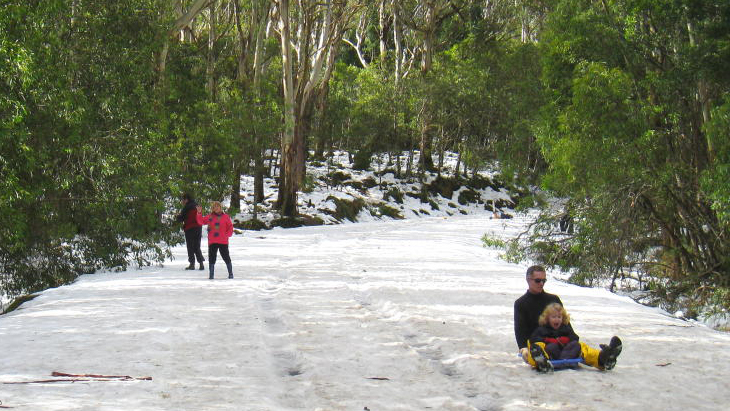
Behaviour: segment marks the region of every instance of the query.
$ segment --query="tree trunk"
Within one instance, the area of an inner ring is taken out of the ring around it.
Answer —
[[[295,32],[297,36],[297,67],[294,67],[292,48],[292,31],[290,25],[290,0],[279,0],[280,29],[284,91],[284,132],[282,138],[282,175],[280,180],[279,199],[278,205],[281,213],[287,216],[297,215],[297,191],[304,177],[306,153],[305,138],[311,116],[312,98],[320,87],[328,81],[334,62],[333,45],[342,40],[342,36],[352,12],[346,3],[334,2],[328,0],[310,5],[311,7],[298,10],[299,21]]]
[[[521,32],[521,42],[526,44],[529,40],[530,35],[529,34],[529,20],[528,13],[526,8],[523,3],[520,7]]]
[[[233,168],[233,180],[231,194],[230,208],[233,210],[240,211],[241,207],[240,195],[241,189],[241,183],[242,167],[240,161],[236,161]]]
[[[280,0],[280,23],[283,78],[284,104],[284,128],[281,145],[281,168],[279,186],[278,207],[283,216],[295,216],[297,212],[298,171],[296,162],[299,157],[297,150],[300,144],[297,140],[296,125],[296,114],[294,80],[291,43],[291,36],[289,18],[289,0]]]
[[[216,58],[215,51],[215,45],[217,25],[216,1],[214,0],[210,3],[209,10],[209,22],[208,43],[206,73],[206,90],[208,94],[209,101],[214,102],[216,101],[215,71]]]
[[[269,164],[267,168],[269,177],[273,177],[277,175],[277,168],[280,163],[279,160],[280,150],[273,150],[272,148],[271,152],[271,156],[269,158]]]
[[[256,29],[255,36],[254,58],[253,65],[253,88],[256,105],[260,104],[261,96],[261,79],[263,75],[264,67],[263,57],[264,41],[266,34],[266,28],[269,12],[268,3],[264,1],[255,2],[255,9],[252,15],[252,28]],[[254,125],[254,190],[253,197],[255,211],[258,204],[264,201],[264,174],[266,170],[264,163],[264,156],[266,151],[264,147],[263,137]],[[259,110],[257,106],[254,116],[254,124],[258,124],[258,119]]]
[[[380,60],[381,68],[385,67],[387,56],[387,38],[386,15],[385,10],[386,0],[380,0],[379,9],[379,42]]]
[[[404,59],[403,54],[402,37],[403,39],[401,24],[399,18],[400,14],[399,1],[395,0],[393,3],[393,29],[395,53],[395,70],[394,74],[395,88],[397,90],[399,89],[401,76],[403,75],[402,71],[402,67]]]
[[[444,151],[445,151],[443,143],[445,136],[444,138],[444,131],[443,127],[440,127],[441,134],[441,138],[440,140],[442,144],[439,145],[439,149],[438,151],[439,155],[438,160],[438,164],[437,171],[438,177],[441,177],[441,174],[444,162]]]
[[[167,34],[167,37],[174,37],[180,33],[180,31],[184,29],[190,25],[196,16],[200,13],[210,0],[196,0],[187,12],[178,17],[173,26]],[[160,76],[164,73],[166,66],[166,59],[168,54],[169,44],[167,40],[163,44],[163,49],[160,54],[158,59],[157,66]]]
[[[432,137],[430,132],[431,126],[430,113],[426,110],[424,110],[421,131],[421,137],[419,147],[421,156],[420,157],[421,172],[429,171],[430,172],[435,170],[435,168],[432,157]]]
[[[432,125],[432,115],[429,103],[424,102],[424,107],[422,119],[420,148],[421,154],[421,172],[432,171],[435,169],[432,157],[432,142],[433,138],[430,132]],[[424,31],[424,35],[422,63],[421,73],[425,80],[432,67],[432,63],[435,31],[435,17],[433,7],[429,6],[427,9],[427,25]]]
[[[407,177],[411,177],[412,173],[412,169],[414,154],[414,149],[412,144],[409,153],[408,160],[406,166],[406,175]]]
[[[325,84],[316,97],[315,112],[319,113],[319,124],[317,124],[317,128],[319,131],[318,136],[315,142],[314,153],[314,158],[320,160],[324,160],[324,152],[330,138],[332,131],[330,130],[325,130],[325,126],[321,121],[327,109],[329,88],[327,83]]]
[[[254,173],[254,191],[253,195],[254,201],[254,205],[258,204],[264,201],[264,176],[266,169],[263,156],[263,153],[259,152],[254,161],[255,166]]]

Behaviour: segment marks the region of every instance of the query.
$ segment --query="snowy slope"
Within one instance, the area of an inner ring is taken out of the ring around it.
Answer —
[[[183,248],[175,248],[176,259],[161,267],[84,276],[74,284],[46,291],[14,312],[0,317],[0,401],[17,410],[496,410],[682,410],[719,410],[730,402],[729,335],[676,319],[603,290],[574,287],[551,278],[545,289],[561,296],[581,338],[594,346],[617,334],[624,340],[624,351],[615,370],[603,373],[587,367],[538,376],[518,359],[512,328],[512,302],[525,291],[524,268],[498,260],[496,251],[481,247],[479,239],[486,231],[511,237],[526,220],[491,220],[483,214],[266,231],[233,236],[231,250],[236,278],[207,280],[207,272],[182,270],[187,263]],[[6,383],[48,380],[52,371],[153,377],[151,381],[92,381],[21,384]]]
[[[355,170],[346,152],[338,151],[328,163],[309,162],[306,168],[309,182],[306,190],[298,194],[298,208],[300,213],[319,219],[325,224],[351,223],[349,219],[333,217],[336,206],[333,198],[350,202],[356,200],[363,201],[364,207],[356,217],[357,222],[388,220],[392,218],[380,213],[379,206],[384,205],[397,212],[401,218],[435,217],[481,213],[495,206],[509,213],[514,205],[509,190],[504,187],[496,187],[503,183],[494,180],[495,188],[489,187],[473,188],[465,182],[448,197],[431,193],[428,203],[422,203],[419,199],[411,196],[420,192],[422,185],[416,175],[406,178],[403,166],[403,179],[395,178],[394,173],[384,171],[396,169],[392,164],[386,168],[386,158],[382,157],[372,165],[371,170],[367,171]],[[273,178],[266,178],[264,182],[264,203],[259,205],[258,219],[269,225],[274,220],[280,217],[274,206],[278,191],[278,184]],[[235,222],[243,222],[250,219],[253,213],[253,176],[243,176],[241,182],[242,194],[241,213],[232,217]],[[448,152],[444,155],[443,178],[453,178],[458,156],[456,153]],[[459,201],[461,193],[469,191],[478,197],[477,201]],[[424,173],[424,184],[431,184],[437,177],[437,173]],[[482,178],[490,180],[497,177],[494,172],[486,170],[478,173]],[[402,199],[398,202],[388,195],[390,191],[400,193]],[[404,152],[401,156],[404,165],[407,161],[408,153]],[[333,184],[333,175],[339,175],[337,184]],[[418,162],[418,152],[414,161]]]

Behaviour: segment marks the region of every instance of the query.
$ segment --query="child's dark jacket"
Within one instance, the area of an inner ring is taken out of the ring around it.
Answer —
[[[547,326],[539,326],[532,334],[530,338],[531,343],[542,342],[546,344],[556,343],[563,346],[572,341],[578,341],[579,337],[573,330],[569,324],[564,324],[557,329]]]

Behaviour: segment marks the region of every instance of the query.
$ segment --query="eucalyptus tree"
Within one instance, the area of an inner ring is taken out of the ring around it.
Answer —
[[[240,175],[251,170],[256,177],[254,202],[261,201],[263,196],[263,151],[273,144],[276,128],[273,124],[280,119],[271,88],[271,80],[267,68],[276,58],[276,46],[271,43],[272,33],[267,28],[271,19],[271,2],[263,0],[219,0],[203,2],[192,0],[178,2],[164,50],[166,66],[160,91],[165,113],[165,129],[180,146],[178,179],[199,197],[220,199],[230,195],[232,210],[240,209]]]
[[[420,72],[423,79],[424,90],[428,90],[430,72],[433,64],[433,56],[437,49],[437,34],[447,20],[456,15],[463,9],[467,2],[466,0],[419,0],[400,2],[397,8],[398,18],[406,26],[418,34],[420,41],[418,51],[420,58]],[[420,113],[421,123],[420,138],[421,170],[434,170],[432,155],[433,129],[432,118],[433,114],[432,99],[427,93],[423,98]]]
[[[241,107],[241,115],[249,116],[248,127],[240,127],[237,133],[240,137],[240,144],[247,147],[248,156],[242,151],[234,160],[233,174],[234,178],[231,195],[231,208],[240,210],[240,177],[247,168],[250,157],[253,163],[254,187],[253,200],[255,213],[257,204],[264,200],[264,154],[267,148],[273,147],[273,136],[279,129],[274,125],[281,122],[278,105],[274,103],[273,93],[266,91],[272,83],[266,78],[272,74],[268,69],[276,56],[275,48],[270,45],[273,35],[268,28],[272,21],[273,3],[268,0],[251,0],[243,2],[234,1],[236,33],[238,41],[237,64],[237,82],[241,89],[240,97],[246,100],[247,104]]]
[[[161,74],[160,83],[164,83],[164,75],[166,67],[170,44],[170,39],[179,36],[180,41],[191,41],[190,32],[190,27],[195,18],[201,13],[210,0],[195,0],[187,9],[183,9],[183,0],[176,0],[174,10],[176,16],[174,22],[170,25],[169,29],[165,34],[163,42],[163,47],[158,51],[157,71]]]
[[[278,198],[278,207],[284,216],[295,216],[297,212],[297,193],[305,174],[305,138],[311,118],[313,98],[327,82],[331,76],[338,49],[343,33],[359,6],[355,0],[326,0],[322,2],[299,2],[292,4],[287,0],[276,0],[278,29],[281,41],[282,79],[284,94],[284,129],[281,146],[282,162]]]

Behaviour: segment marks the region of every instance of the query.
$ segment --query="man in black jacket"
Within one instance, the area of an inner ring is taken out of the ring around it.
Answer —
[[[180,213],[177,217],[177,221],[183,223],[183,227],[185,234],[188,255],[189,265],[185,270],[194,270],[196,258],[200,266],[198,270],[204,270],[203,257],[201,249],[202,227],[202,219],[197,209],[197,204],[190,194],[185,193],[182,198],[183,207]]]
[[[544,285],[547,280],[545,270],[542,266],[536,265],[528,268],[526,275],[528,286],[528,291],[514,302],[514,326],[516,341],[523,359],[535,367],[541,372],[547,372],[552,370],[552,366],[548,360],[548,357],[540,343],[530,346],[528,340],[533,331],[538,327],[538,320],[545,307],[551,303],[558,303],[563,305],[559,296],[544,292]],[[601,351],[581,342],[581,355],[586,364],[590,365],[603,370],[610,370],[615,366],[616,360],[622,349],[621,341],[618,337],[614,336],[608,345],[601,345]]]

